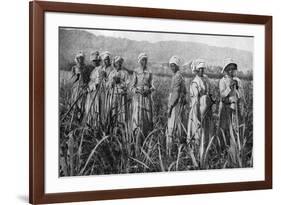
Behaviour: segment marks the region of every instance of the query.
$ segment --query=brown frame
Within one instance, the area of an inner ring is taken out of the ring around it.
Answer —
[[[81,201],[129,198],[190,194],[233,191],[264,189],[272,189],[272,16],[268,16],[222,13],[177,10],[145,8],[110,6],[87,4],[48,2],[41,2],[35,1],[29,3],[29,22],[30,20],[29,41],[30,50],[29,59],[30,63],[29,78],[30,103],[29,106],[29,130],[30,134],[29,145],[29,201],[34,204],[43,203],[68,202]],[[44,191],[44,102],[45,95],[44,90],[44,11],[59,12],[110,15],[119,16],[142,17],[169,19],[193,20],[217,22],[259,24],[265,26],[265,148],[265,181],[242,182],[198,185],[193,185],[145,188],[112,190],[63,193],[46,194]]]

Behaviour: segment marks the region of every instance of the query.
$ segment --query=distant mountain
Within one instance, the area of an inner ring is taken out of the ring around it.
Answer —
[[[137,57],[140,52],[145,52],[148,54],[150,63],[156,65],[162,65],[168,62],[169,58],[173,55],[179,55],[187,64],[192,60],[198,58],[202,58],[206,60],[209,65],[216,66],[222,66],[223,58],[230,57],[236,60],[239,66],[239,69],[245,73],[251,71],[253,68],[253,55],[251,52],[225,47],[210,46],[206,44],[190,42],[170,41],[162,41],[154,43],[151,43],[147,41],[136,41],[124,38],[120,38],[101,36],[97,36],[89,32],[81,30],[70,30],[60,29],[59,34],[59,61],[60,69],[68,70],[71,63],[73,63],[75,55],[79,51],[83,51],[86,56],[86,61],[89,62],[89,57],[90,53],[97,50],[101,51],[108,50],[114,55],[120,55],[124,57],[127,68],[132,69],[137,66]]]

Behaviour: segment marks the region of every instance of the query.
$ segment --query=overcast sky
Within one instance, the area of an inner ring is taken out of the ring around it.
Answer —
[[[201,43],[207,44],[211,46],[235,48],[253,52],[254,41],[252,37],[247,37],[225,36],[208,35],[188,34],[178,34],[162,33],[142,32],[122,31],[100,30],[94,30],[90,29],[86,30],[96,35],[101,35],[115,37],[125,38],[133,40],[142,41],[156,42],[161,41],[175,40],[180,41],[185,41]]]

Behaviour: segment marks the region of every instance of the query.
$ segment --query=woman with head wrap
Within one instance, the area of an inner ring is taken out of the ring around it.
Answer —
[[[203,152],[209,140],[212,136],[214,127],[212,117],[213,116],[212,109],[212,99],[210,93],[210,85],[208,77],[204,73],[206,66],[205,60],[198,59],[193,61],[191,65],[192,71],[195,75],[194,79],[190,82],[190,107],[191,107],[189,115],[188,126],[188,142],[194,139],[195,144],[191,144],[194,146],[195,150],[199,150],[198,156],[200,161],[200,163],[203,158]]]
[[[75,109],[77,112],[75,113],[75,117],[77,117],[77,120],[81,121],[85,112],[85,108],[86,94],[84,94],[85,89],[89,80],[89,74],[87,66],[85,64],[85,57],[84,53],[80,52],[75,56],[75,63],[77,64],[72,67],[72,78],[71,76],[72,82],[71,103],[71,104],[75,104]]]
[[[219,128],[218,133],[222,140],[226,146],[231,146],[231,136],[240,136],[239,135],[238,129],[239,125],[239,112],[243,116],[241,107],[239,107],[244,101],[243,91],[242,87],[241,82],[236,76],[235,78],[235,73],[237,70],[237,64],[230,58],[224,59],[224,65],[222,71],[224,76],[219,82],[220,95],[219,116]],[[237,140],[241,140],[238,137]]]
[[[98,82],[97,81],[98,71],[100,64],[101,60],[100,56],[99,51],[96,51],[92,53],[90,57],[90,61],[92,62],[91,68],[91,72],[89,76],[88,90],[87,99],[85,105],[85,117],[88,119],[85,119],[86,121],[89,125],[97,125],[97,121],[94,120],[97,119],[97,118],[95,114],[98,109],[98,100],[97,102],[98,97],[95,97],[95,89]]]
[[[123,123],[123,125],[127,124],[128,120],[127,96],[127,90],[129,82],[128,79],[128,75],[127,71],[123,69],[123,64],[124,60],[121,56],[116,56],[114,59],[114,70],[110,73],[108,77],[107,86],[109,90],[109,99],[112,111],[111,114],[112,119],[111,120],[111,124],[115,126],[112,127],[116,127],[117,124],[122,123]]]
[[[183,130],[184,122],[183,124],[184,107],[186,103],[186,92],[185,81],[180,71],[180,58],[177,56],[172,56],[170,60],[169,61],[169,66],[173,73],[171,88],[171,90],[168,103],[168,110],[167,137],[166,139],[167,153],[169,156],[171,155],[172,143],[173,140],[180,140],[182,136],[183,138],[184,133]]]
[[[106,51],[101,54],[102,66],[103,70],[106,72],[106,76],[108,77],[110,72],[114,69],[113,68],[111,64],[111,53],[107,51]]]
[[[92,95],[92,99],[88,106],[89,113],[93,112],[93,124],[92,124],[96,129],[99,128],[100,123],[104,123],[106,121],[109,110],[108,99],[108,90],[106,86],[108,78],[108,76],[113,69],[111,66],[111,61],[110,57],[111,55],[108,51],[104,51],[106,52],[101,53],[100,57],[101,61],[101,65],[95,68],[91,74],[90,79],[91,79],[88,85],[88,90]]]
[[[92,53],[90,59],[91,63],[92,61],[93,68],[95,68],[99,66],[100,66],[101,60],[100,54],[99,51],[96,51]]]
[[[141,146],[144,139],[153,129],[153,122],[152,101],[152,97],[151,95],[154,89],[152,81],[152,73],[148,71],[147,66],[148,57],[145,53],[141,53],[138,57],[138,63],[141,65],[134,71],[132,83],[133,99],[133,105],[132,124],[133,130],[135,134],[136,138],[137,147]]]

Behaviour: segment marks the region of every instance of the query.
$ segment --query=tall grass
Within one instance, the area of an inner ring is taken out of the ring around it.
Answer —
[[[168,97],[171,80],[167,77],[159,77],[154,79],[154,85],[156,90],[153,96],[153,102],[154,128],[146,137],[141,144],[138,143],[129,123],[118,122],[118,116],[112,116],[110,114],[115,107],[111,107],[103,116],[111,116],[114,119],[105,118],[98,127],[85,123],[81,124],[75,117],[77,110],[73,109],[60,123],[60,161],[60,176],[95,175],[133,173],[175,171],[206,169],[253,167],[252,149],[253,143],[252,120],[252,81],[243,81],[246,97],[247,104],[245,122],[239,126],[239,134],[235,133],[230,133],[229,137],[222,132],[223,138],[231,137],[231,144],[222,151],[223,140],[214,134],[201,148],[192,142],[186,142],[186,134],[183,136],[174,136],[171,155],[167,154],[166,145],[167,107]],[[65,76],[61,76],[60,91],[60,99],[59,106],[60,116],[64,116],[70,106],[70,98],[71,86],[67,81]],[[218,98],[218,80],[211,80],[211,87],[212,91]],[[187,118],[189,110],[187,106],[182,125],[186,133]],[[133,112],[130,99],[132,94],[128,93],[129,113]],[[188,86],[190,79],[186,79],[186,86]],[[218,110],[218,104],[214,108]],[[216,118],[215,123],[219,123]]]

